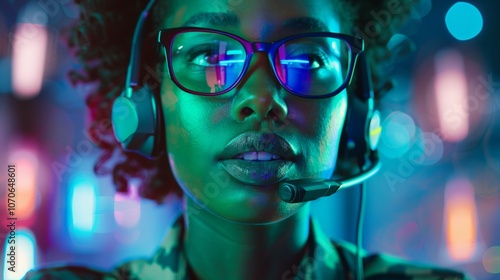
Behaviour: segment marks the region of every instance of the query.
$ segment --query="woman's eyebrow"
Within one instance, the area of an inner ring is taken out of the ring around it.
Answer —
[[[203,12],[194,15],[184,22],[183,26],[192,26],[201,24],[205,24],[215,26],[225,27],[226,26],[236,26],[240,25],[240,20],[236,14],[231,12]],[[278,31],[293,30],[313,31],[320,32],[325,32],[329,30],[326,24],[322,21],[316,18],[312,17],[298,17],[294,18],[288,19],[282,23],[278,29]]]
[[[329,30],[327,25],[322,21],[316,18],[312,17],[298,17],[285,20],[278,29],[278,31],[291,30],[311,31],[318,32],[326,32]]]
[[[203,12],[194,15],[187,20],[182,26],[190,26],[202,24],[206,24],[216,26],[230,26],[239,25],[240,21],[236,14],[229,12]]]

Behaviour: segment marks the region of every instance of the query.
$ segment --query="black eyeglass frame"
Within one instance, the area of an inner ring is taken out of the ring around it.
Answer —
[[[158,42],[165,47],[165,53],[170,77],[177,86],[184,91],[193,94],[207,96],[217,96],[228,92],[236,87],[241,81],[247,72],[253,54],[257,52],[266,52],[273,72],[280,85],[288,91],[297,96],[310,99],[328,98],[337,94],[344,90],[351,82],[357,59],[360,53],[364,51],[364,42],[362,38],[340,33],[325,32],[305,33],[286,37],[274,42],[251,42],[231,33],[209,28],[187,27],[176,27],[178,28],[163,29],[158,32]],[[246,52],[246,56],[243,68],[239,76],[231,86],[217,93],[205,93],[191,90],[183,86],[177,79],[173,70],[172,61],[172,51],[174,38],[178,35],[187,32],[204,32],[218,34],[230,37],[236,40],[242,44]],[[277,72],[274,60],[275,53],[281,45],[290,40],[307,37],[321,37],[321,36],[334,38],[342,40],[347,43],[350,50],[350,62],[345,80],[337,90],[323,95],[305,95],[296,92],[281,81]]]

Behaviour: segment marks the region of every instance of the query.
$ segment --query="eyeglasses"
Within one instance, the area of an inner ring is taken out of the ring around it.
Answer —
[[[181,89],[189,93],[210,96],[221,95],[235,88],[243,78],[249,66],[253,54],[257,52],[264,52],[268,54],[269,61],[275,76],[281,85],[288,91],[295,95],[306,98],[324,98],[336,95],[347,87],[350,82],[357,57],[363,50],[363,39],[347,35],[327,32],[301,34],[287,37],[272,43],[264,42],[250,42],[233,34],[213,29],[185,27],[160,30],[158,40],[165,48],[169,74],[174,83]]]

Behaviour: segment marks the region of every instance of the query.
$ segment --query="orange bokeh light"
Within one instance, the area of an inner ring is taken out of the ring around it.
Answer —
[[[477,225],[476,206],[473,187],[468,180],[462,179],[454,179],[447,183],[445,194],[445,230],[448,253],[451,258],[455,260],[468,260],[475,254],[477,241]]]

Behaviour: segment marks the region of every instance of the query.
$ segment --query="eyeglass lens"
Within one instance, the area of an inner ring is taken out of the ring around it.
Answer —
[[[198,92],[207,94],[211,93],[216,94],[234,85],[243,74],[247,57],[247,53],[242,43],[231,37],[222,34],[194,31],[178,34],[173,40],[171,57],[173,73],[178,82],[187,89]],[[277,48],[272,59],[275,73],[280,82],[285,88],[301,95],[315,96],[328,94],[338,89],[346,81],[347,69],[350,64],[351,54],[349,45],[343,40],[337,38],[324,36],[309,36],[291,39],[284,42]]]

